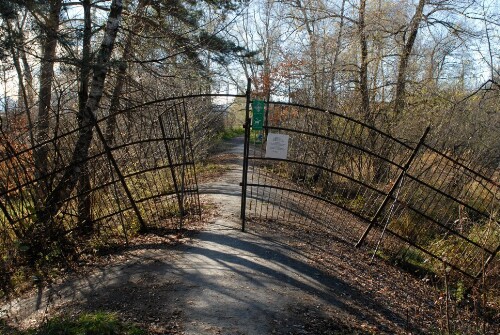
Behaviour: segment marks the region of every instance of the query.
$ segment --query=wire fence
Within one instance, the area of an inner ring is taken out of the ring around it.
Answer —
[[[306,226],[308,221],[352,244],[367,245],[379,254],[413,263],[429,271],[442,268],[442,264],[473,280],[479,278],[497,257],[500,244],[499,216],[500,210],[500,188],[498,183],[470,168],[463,162],[426,144],[427,129],[418,143],[403,142],[367,124],[342,115],[316,108],[296,104],[268,102],[266,106],[266,117],[262,130],[248,130],[245,164],[247,175],[243,180],[245,202],[242,206],[244,222],[272,221],[277,225],[290,221]],[[358,218],[339,217],[338,207]],[[271,143],[277,136],[282,143],[281,147]]]

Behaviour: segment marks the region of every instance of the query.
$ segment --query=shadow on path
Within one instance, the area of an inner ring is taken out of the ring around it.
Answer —
[[[240,231],[239,213],[241,197],[241,169],[234,165],[217,180],[200,185],[201,193],[218,206],[221,214],[210,226],[208,230],[198,234],[192,243],[175,247],[156,243],[132,246],[120,254],[115,263],[96,269],[92,275],[48,288],[38,298],[39,308],[36,309],[37,296],[9,306],[20,318],[25,316],[28,323],[36,318],[49,306],[54,310],[97,310],[114,311],[127,318],[145,324],[159,334],[169,333],[200,334],[314,334],[303,332],[305,328],[291,311],[295,306],[304,306],[315,310],[337,325],[335,329],[347,329],[351,321],[364,322],[377,327],[380,333],[392,333],[401,331],[405,321],[402,315],[377,302],[374,297],[349,283],[346,279],[333,276],[311,265],[310,259],[288,246],[268,238]],[[243,140],[239,138],[231,141],[226,150],[230,153],[242,153]]]

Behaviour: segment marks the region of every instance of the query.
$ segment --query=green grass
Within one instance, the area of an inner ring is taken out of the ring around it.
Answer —
[[[223,172],[224,168],[222,164],[209,161],[205,161],[196,164],[196,173],[202,175],[208,173],[208,174],[216,172],[216,173]]]
[[[389,262],[397,266],[403,270],[416,276],[422,278],[431,275],[435,275],[435,272],[430,263],[426,259],[422,253],[412,248],[396,254],[387,253],[380,249],[376,251],[376,256]]]
[[[246,130],[242,127],[238,127],[236,128],[227,128],[219,135],[220,137],[220,139],[227,140],[240,136],[243,136],[245,131]]]
[[[144,335],[149,334],[144,330],[139,328],[129,323],[120,321],[116,314],[105,312],[96,312],[92,313],[86,313],[73,317],[67,317],[55,318],[49,321],[38,328],[25,331],[20,331],[12,328],[0,323],[0,335]]]
[[[426,276],[434,275],[435,271],[425,259],[421,252],[413,249],[409,249],[402,255],[395,259],[394,263],[404,270],[422,278]]]

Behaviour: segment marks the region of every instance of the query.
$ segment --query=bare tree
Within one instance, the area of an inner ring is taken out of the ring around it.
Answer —
[[[86,105],[89,95],[89,79],[91,71],[91,43],[92,33],[91,10],[91,0],[83,0],[82,5],[84,14],[83,18],[84,26],[83,30],[82,57],[80,65],[78,99],[78,113],[77,118],[79,127],[84,127],[85,111]],[[78,214],[81,228],[84,233],[91,233],[92,228],[91,205],[90,191],[91,187],[90,183],[89,168],[87,164],[83,162],[81,173],[78,182],[78,192],[79,196],[78,201]]]
[[[60,15],[62,4],[62,0],[50,0],[48,3],[48,14],[45,21],[42,26],[44,37],[41,44],[42,52],[42,57],[40,66],[39,89],[39,99],[37,121],[36,143],[40,144],[49,141],[49,122],[51,107],[52,91],[52,87],[54,76],[54,67],[56,55],[56,50],[58,42],[58,32],[60,25]],[[47,175],[47,171],[48,165],[47,161],[48,153],[48,144],[46,143],[37,148],[34,155],[35,170],[38,177],[43,177]],[[43,194],[39,195],[43,198]]]
[[[369,124],[373,124],[374,122],[371,115],[370,108],[370,98],[368,80],[368,52],[367,39],[365,19],[366,9],[366,0],[360,0],[360,3],[358,19],[359,39],[360,51],[359,79],[359,86],[361,98],[361,115],[364,115]]]
[[[408,30],[404,34],[404,44],[399,56],[399,61],[398,72],[396,82],[396,91],[394,99],[394,113],[396,116],[400,114],[404,108],[407,78],[406,78],[409,61],[415,42],[423,16],[423,10],[427,0],[419,0],[415,12],[410,22]]]

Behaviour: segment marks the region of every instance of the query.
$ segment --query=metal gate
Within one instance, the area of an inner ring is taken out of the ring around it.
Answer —
[[[474,280],[480,277],[498,254],[500,243],[499,237],[500,187],[498,183],[474,170],[468,164],[434,148],[426,143],[427,128],[417,143],[409,143],[396,138],[367,124],[346,116],[319,108],[292,103],[251,101],[249,86],[247,94],[241,213],[243,231],[250,224],[257,224],[261,219],[282,224],[291,221],[315,221],[336,232],[339,237],[357,246],[367,243],[379,245],[381,241],[397,240],[402,248],[421,255],[422,259],[441,263]],[[357,218],[357,220],[338,220],[339,209]],[[259,113],[264,103],[264,121],[261,129]]]

